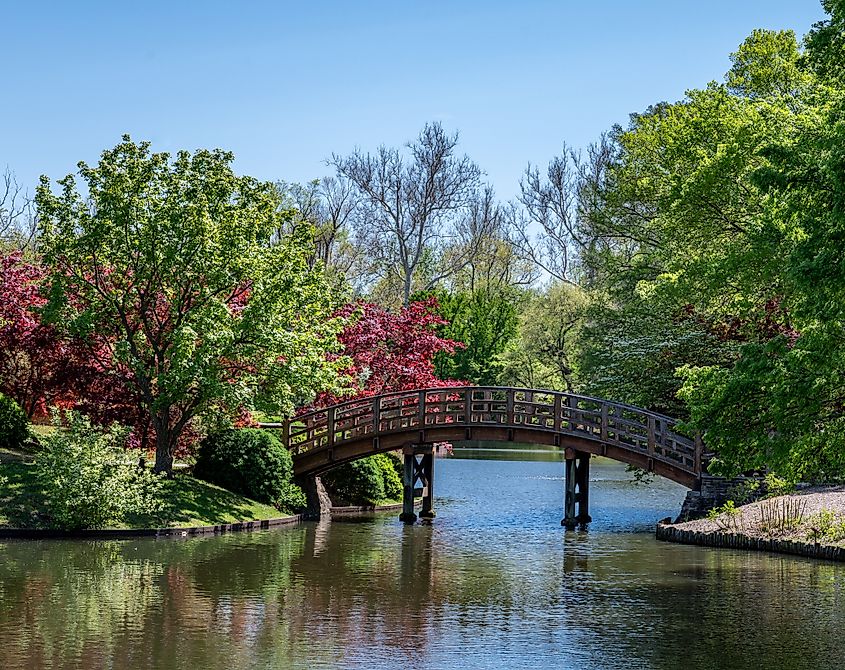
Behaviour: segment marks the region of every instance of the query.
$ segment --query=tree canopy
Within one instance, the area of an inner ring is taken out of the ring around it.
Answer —
[[[282,209],[275,185],[236,175],[230,167],[234,156],[221,150],[178,153],[175,157],[150,151],[149,143],[135,143],[126,135],[118,146],[103,153],[97,166],[79,163],[79,173],[85,184],[84,196],[72,175],[59,181],[60,192],[54,194],[46,177],[42,178],[36,197],[44,258],[51,269],[49,315],[55,323],[102,346],[107,358],[102,365],[131,389],[139,406],[149,414],[156,440],[156,469],[170,470],[175,442],[192,420],[264,403],[290,412],[296,400],[335,384],[337,362],[326,358],[325,351],[334,349],[341,323],[333,314],[343,296],[334,295],[319,266],[308,265],[310,236],[298,230],[273,241],[273,237],[292,212]]]

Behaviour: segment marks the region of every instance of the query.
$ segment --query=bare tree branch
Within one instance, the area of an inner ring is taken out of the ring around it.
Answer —
[[[381,146],[374,155],[357,150],[347,157],[333,155],[329,164],[335,167],[338,176],[346,179],[356,187],[361,199],[360,216],[356,217],[357,237],[374,256],[373,271],[383,278],[395,281],[401,286],[402,302],[407,303],[417,281],[425,288],[459,271],[463,260],[452,266],[445,261],[454,259],[446,252],[455,245],[459,237],[458,223],[463,213],[471,206],[480,184],[481,170],[466,156],[457,156],[458,133],[449,136],[437,122],[425,126],[416,140],[406,145],[407,153]]]

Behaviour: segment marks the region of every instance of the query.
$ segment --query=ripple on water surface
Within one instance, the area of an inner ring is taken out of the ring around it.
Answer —
[[[185,540],[0,542],[0,668],[200,668],[204,670],[251,668],[430,668],[434,670],[489,668],[704,668],[845,669],[840,639],[845,619],[845,567],[836,564],[657,543],[652,536],[655,520],[677,512],[685,490],[659,479],[649,487],[635,486],[621,465],[597,459],[591,467],[591,531],[564,533],[560,527],[563,481],[559,460],[500,460],[447,459],[436,462],[437,518],[432,526],[403,527],[392,513],[353,522],[310,524],[275,531]]]

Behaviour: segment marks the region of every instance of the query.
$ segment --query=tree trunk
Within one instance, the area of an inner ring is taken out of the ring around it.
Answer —
[[[168,477],[172,475],[173,463],[172,447],[173,437],[170,429],[169,420],[169,411],[165,414],[161,414],[153,418],[153,425],[156,436],[156,454],[154,470],[156,474],[164,472]]]

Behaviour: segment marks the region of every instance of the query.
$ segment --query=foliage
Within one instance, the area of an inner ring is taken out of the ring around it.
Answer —
[[[825,541],[830,542],[837,542],[845,540],[845,519],[832,510],[827,509],[824,509],[809,518],[808,522],[811,526],[808,532],[808,539],[815,542]]]
[[[740,506],[747,504],[758,497],[760,489],[760,482],[753,479],[746,479],[731,487],[728,492],[730,499]]]
[[[586,239],[582,261],[591,292],[597,296],[585,327],[580,365],[588,390],[689,418],[687,428],[701,431],[707,446],[718,454],[709,469],[724,476],[764,467],[789,480],[834,480],[845,477],[845,419],[842,415],[845,312],[845,274],[840,256],[845,202],[845,124],[845,67],[841,55],[845,5],[837,0],[824,3],[831,16],[811,30],[803,55],[792,33],[757,30],[736,50],[724,84],[713,83],[676,103],[660,103],[632,117],[629,126],[612,131],[605,163],[584,191],[579,231]]]
[[[770,472],[765,475],[764,483],[765,487],[765,497],[776,497],[786,495],[794,491],[796,486],[792,483]]]
[[[267,430],[246,428],[242,429],[230,429],[214,433],[205,438],[200,445],[194,470],[196,477],[264,503],[273,504],[290,511],[297,511],[305,506],[304,495],[299,487],[292,481],[293,465],[290,453],[281,443],[277,437]]]
[[[88,198],[84,198],[71,175],[59,181],[60,193],[54,194],[43,176],[36,198],[44,256],[51,269],[48,315],[76,335],[100,341],[106,354],[100,363],[117,382],[125,385],[142,414],[148,418],[156,439],[156,469],[170,471],[178,438],[195,417],[252,407],[256,402],[289,411],[297,399],[334,384],[338,362],[327,359],[324,352],[333,349],[340,322],[330,316],[338,303],[319,266],[308,266],[310,233],[301,227],[280,239],[275,237],[291,213],[282,209],[276,186],[233,174],[232,154],[219,150],[178,153],[173,161],[167,153],[151,153],[148,143],[135,144],[126,135],[120,145],[103,153],[97,166],[79,165]]]
[[[30,436],[27,417],[23,411],[14,400],[0,393],[0,447],[11,449],[20,449],[24,447]]]
[[[441,290],[434,292],[439,307],[438,312],[446,323],[439,327],[439,333],[446,339],[463,344],[451,352],[440,352],[435,357],[435,375],[441,379],[461,379],[473,384],[492,385],[499,383],[502,365],[498,358],[515,336],[517,331],[516,292],[510,289],[479,288],[473,291],[448,292]]]
[[[377,454],[372,458],[375,458],[379,466],[382,476],[385,493],[385,498],[389,500],[401,500],[403,496],[403,484],[400,470],[403,466],[402,461],[387,454]]]
[[[574,391],[578,378],[576,358],[580,343],[580,335],[588,303],[588,296],[581,288],[560,281],[552,283],[541,290],[528,294],[520,306],[517,335],[499,357],[502,370],[500,380],[503,384],[533,388]]]
[[[160,490],[156,496],[157,504],[151,508],[136,510],[125,515],[121,521],[108,525],[123,528],[191,527],[277,518],[280,514],[275,507],[263,504],[188,475],[182,471],[176,471],[172,478],[165,478],[159,482]],[[16,460],[0,464],[0,484],[0,526],[19,528],[49,528],[51,521],[42,487],[36,475],[36,466],[26,462]]]
[[[385,454],[377,454],[341,465],[333,469],[322,478],[331,494],[353,504],[378,504],[387,501],[401,500],[403,488],[402,483],[392,458]]]
[[[655,476],[654,474],[644,469],[628,464],[625,469],[631,476],[632,483],[636,486],[652,486]]]
[[[319,394],[313,406],[326,406],[353,397],[365,397],[393,391],[451,385],[436,376],[434,362],[436,354],[452,354],[463,345],[438,335],[437,329],[447,324],[438,314],[438,304],[435,298],[429,297],[392,312],[372,303],[358,302],[347,305],[337,312],[335,316],[349,323],[338,337],[349,365],[343,370],[351,384],[345,395],[329,392]]]
[[[734,531],[742,527],[741,517],[742,513],[733,500],[728,500],[723,505],[715,507],[709,510],[707,516],[708,520],[715,522],[719,530],[724,531]]]
[[[72,413],[67,427],[42,438],[42,449],[38,452],[35,462],[36,473],[44,492],[44,498],[52,524],[59,528],[71,530],[90,528],[102,528],[122,522],[128,515],[153,514],[161,510],[161,479],[147,470],[138,469],[136,460],[125,451],[128,429],[114,425],[107,429],[94,428],[88,420]]]
[[[0,304],[0,391],[15,399],[29,418],[36,416],[46,417],[49,406],[70,404],[84,389],[94,373],[87,350],[79,340],[63,336],[57,329],[43,321],[41,312],[47,301],[41,293],[48,270],[36,259],[26,259],[21,251],[10,252],[0,252],[0,295],[4,296]]]

